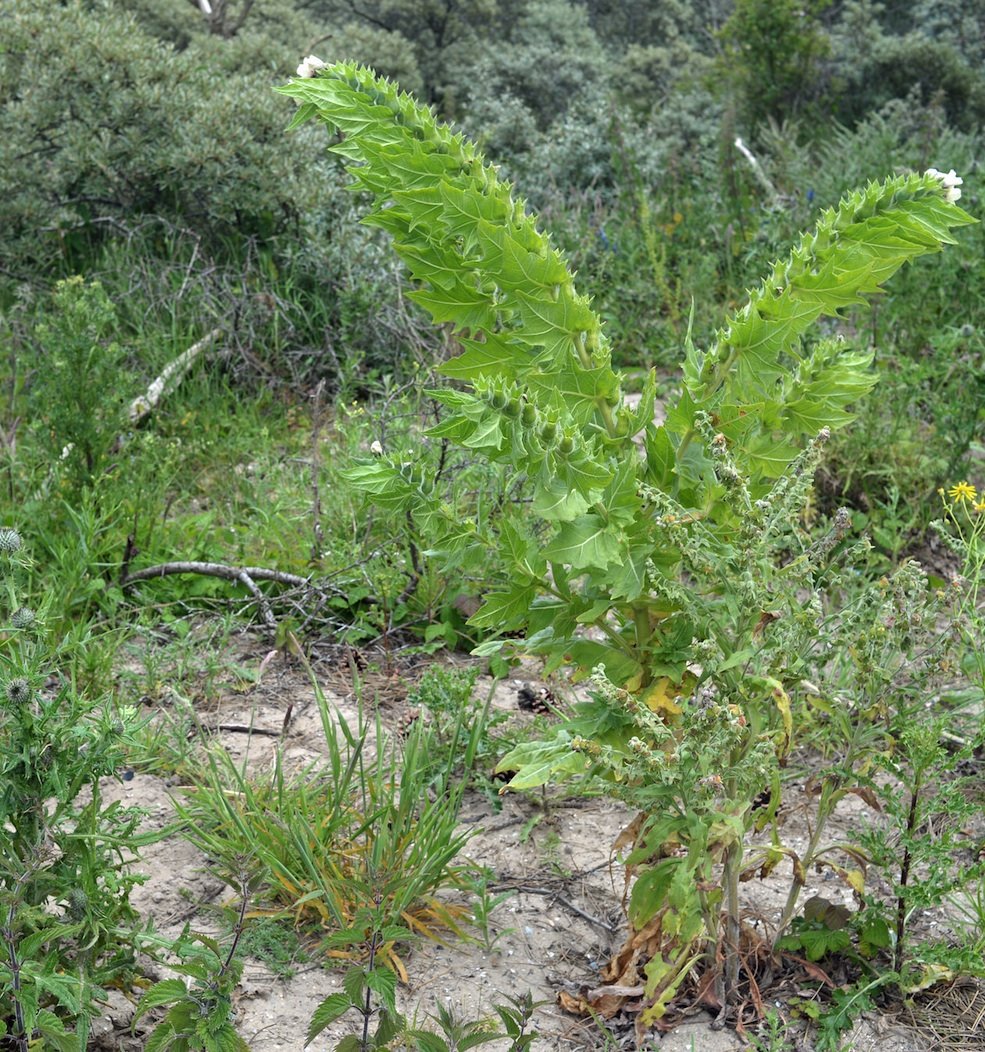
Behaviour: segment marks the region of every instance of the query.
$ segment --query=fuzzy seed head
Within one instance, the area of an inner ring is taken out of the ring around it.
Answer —
[[[15,553],[21,549],[22,545],[22,540],[20,534],[15,530],[8,528],[0,528],[0,553],[9,554]]]

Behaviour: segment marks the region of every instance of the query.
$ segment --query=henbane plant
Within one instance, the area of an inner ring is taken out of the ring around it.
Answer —
[[[442,502],[420,467],[383,457],[351,470],[349,478],[378,502],[411,512],[446,567],[468,570],[482,549],[496,553],[502,573],[471,622],[481,628],[524,633],[523,643],[484,643],[482,654],[508,644],[545,655],[549,669],[565,666],[578,676],[596,673],[597,690],[550,742],[524,744],[503,760],[515,790],[574,775],[598,775],[640,808],[640,817],[619,841],[637,878],[629,904],[633,950],[611,976],[630,987],[638,966],[649,1003],[643,1022],[659,1016],[691,967],[716,968],[717,946],[724,944],[725,967],[717,983],[723,1003],[736,996],[739,911],[736,893],[754,795],[764,784],[779,783],[776,767],[792,746],[791,688],[805,674],[798,646],[810,635],[813,606],[801,611],[791,599],[801,585],[813,589],[847,526],[836,519],[828,536],[782,568],[775,555],[790,546],[790,521],[802,508],[827,434],[851,421],[851,405],[873,388],[872,355],[832,337],[808,341],[811,327],[871,298],[904,263],[953,243],[952,230],[972,221],[956,204],[959,181],[953,172],[901,175],[856,191],[826,212],[703,350],[686,340],[681,395],[660,426],[653,421],[656,381],[652,372],[636,405],[625,398],[602,325],[560,254],[473,144],[437,121],[431,112],[364,68],[308,62],[282,91],[301,103],[294,124],[317,118],[343,135],[331,149],[348,162],[354,189],[372,198],[365,222],[387,230],[415,285],[414,300],[455,333],[461,352],[438,368],[453,383],[433,393],[449,413],[429,435],[450,440],[502,467],[504,489],[526,496],[462,523]],[[771,866],[789,851],[778,844]]]

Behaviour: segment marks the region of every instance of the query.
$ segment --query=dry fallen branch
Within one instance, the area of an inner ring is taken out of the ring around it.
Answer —
[[[177,574],[197,574],[216,577],[241,583],[249,590],[256,602],[265,625],[271,633],[276,633],[277,623],[267,599],[256,584],[256,580],[268,580],[318,593],[319,591],[308,578],[262,567],[236,567],[221,563],[188,561],[178,561],[155,565],[127,574],[121,585],[126,588],[139,581]]]
[[[151,413],[163,396],[175,388],[201,354],[220,334],[222,330],[215,328],[168,364],[162,373],[151,383],[146,392],[133,400],[130,405],[128,415],[131,423],[137,424]]]
[[[229,723],[221,723],[215,726],[216,732],[237,733],[244,733],[250,735],[264,736],[278,738],[282,737],[282,731],[247,724]]]
[[[520,893],[538,895],[548,897],[582,918],[591,924],[601,928],[610,934],[614,934],[616,930],[614,926],[582,909],[569,899],[559,893],[555,888],[531,886],[525,884],[508,881],[499,881],[489,886],[495,890],[514,890]]]
[[[241,580],[241,574],[245,574],[255,580],[268,580],[295,587],[313,587],[310,578],[261,567],[245,567],[239,568],[219,563],[191,561],[174,561],[153,566],[129,573],[123,582],[124,586],[143,580],[175,574],[195,573],[232,580]]]

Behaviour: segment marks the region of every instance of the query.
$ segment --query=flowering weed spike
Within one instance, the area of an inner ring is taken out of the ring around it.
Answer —
[[[976,221],[955,205],[959,176],[932,172],[906,175],[871,184],[846,196],[837,207],[825,210],[813,232],[804,234],[787,259],[775,263],[769,277],[750,296],[749,302],[719,331],[712,347],[705,352],[690,346],[684,364],[686,395],[680,410],[671,416],[669,425],[687,446],[694,434],[694,413],[703,408],[721,419],[720,430],[748,454],[751,480],[776,478],[796,456],[804,437],[818,432],[822,426],[841,427],[851,418],[847,408],[875,384],[870,351],[856,351],[837,340],[822,341],[807,358],[796,353],[801,339],[820,317],[836,317],[844,310],[865,302],[905,263],[954,242],[951,230]],[[767,426],[755,427],[757,417]]]

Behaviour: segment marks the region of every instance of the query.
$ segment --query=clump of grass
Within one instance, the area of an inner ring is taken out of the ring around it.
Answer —
[[[408,978],[398,947],[419,937],[440,938],[443,931],[463,936],[468,910],[444,899],[440,892],[468,888],[473,867],[457,858],[470,836],[457,827],[464,785],[454,776],[455,759],[439,747],[433,732],[423,725],[415,727],[403,745],[385,743],[377,725],[375,753],[368,744],[368,728],[361,722],[354,728],[318,692],[327,757],[291,773],[278,752],[268,776],[248,776],[221,747],[210,751],[203,781],[175,803],[187,836],[217,863],[219,872],[234,885],[244,857],[250,859],[257,914],[288,915],[321,931],[323,951],[334,959],[360,960],[371,950],[379,963]]]

